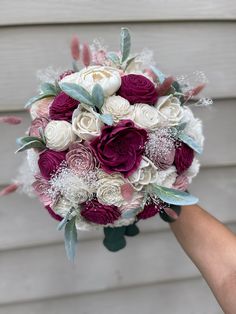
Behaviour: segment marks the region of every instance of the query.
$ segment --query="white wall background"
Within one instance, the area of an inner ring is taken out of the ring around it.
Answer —
[[[15,150],[15,138],[23,133],[29,122],[28,114],[23,111],[24,102],[35,93],[37,82],[35,78],[36,70],[52,65],[56,68],[70,65],[69,41],[73,33],[77,33],[82,40],[90,41],[97,37],[103,38],[112,50],[118,46],[120,26],[126,26],[131,29],[133,41],[133,51],[138,51],[146,46],[154,50],[156,59],[162,70],[175,75],[201,70],[205,72],[210,82],[205,94],[214,98],[215,104],[211,109],[195,108],[195,114],[203,119],[206,142],[201,172],[192,185],[191,191],[201,199],[200,204],[236,232],[235,192],[236,188],[236,60],[235,56],[236,46],[235,34],[236,4],[235,0],[165,0],[96,1],[90,0],[1,0],[0,21],[0,115],[17,114],[23,118],[23,125],[12,127],[0,125],[1,186],[7,185],[15,174],[16,167],[20,164],[20,157],[13,154]],[[0,199],[0,314],[7,314],[55,314],[106,314],[110,313],[161,314],[217,314],[222,313],[211,292],[202,279],[198,271],[184,253],[166,224],[157,217],[140,224],[142,232],[138,237],[129,240],[127,248],[119,253],[109,253],[102,246],[100,233],[85,233],[79,235],[78,255],[76,265],[71,265],[66,261],[63,244],[63,235],[56,231],[56,224],[47,214],[37,201],[17,194]]]

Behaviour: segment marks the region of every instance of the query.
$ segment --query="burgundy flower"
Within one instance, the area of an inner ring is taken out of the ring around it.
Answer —
[[[90,147],[86,147],[85,145],[78,142],[73,142],[69,148],[69,152],[66,154],[66,158],[67,164],[69,168],[74,170],[79,174],[86,172],[87,172],[94,169],[96,165],[96,160],[94,155],[93,152]]]
[[[154,204],[153,202],[150,203],[145,205],[143,211],[138,214],[137,217],[139,219],[146,219],[150,218],[154,216],[158,213],[159,213],[161,209],[161,205]]]
[[[191,165],[194,157],[194,153],[193,149],[189,147],[189,146],[182,142],[181,141],[180,145],[177,145],[175,155],[174,163],[176,167],[178,174],[181,174],[188,169]]]
[[[126,177],[132,174],[138,167],[141,161],[142,156],[144,152],[144,146],[147,139],[147,134],[146,130],[139,128],[135,127],[134,123],[130,120],[122,120],[115,126],[105,126],[102,130],[101,136],[95,138],[90,144],[93,149],[96,156],[103,170],[108,173],[120,172]]]
[[[66,156],[66,152],[58,152],[51,150],[44,150],[39,156],[39,158],[38,163],[41,174],[45,179],[49,180],[52,175],[56,172],[63,161],[65,160]]]
[[[49,121],[47,118],[42,116],[42,117],[37,118],[32,121],[29,131],[29,135],[32,136],[37,137],[41,137],[39,130],[39,128],[43,128],[41,129],[44,130]]]
[[[117,94],[128,100],[131,104],[138,103],[143,103],[153,105],[155,104],[158,98],[158,95],[154,85],[149,79],[142,75],[133,74],[129,74],[121,77],[122,82],[121,83],[120,89],[118,90]]]
[[[49,111],[49,115],[50,119],[55,120],[61,120],[70,121],[72,117],[73,111],[78,107],[79,101],[76,100],[72,98],[63,92],[62,92],[56,96],[50,106]]]
[[[118,208],[119,207],[108,205],[104,205],[100,203],[95,199],[82,204],[81,216],[82,216],[87,220],[94,223],[104,225],[110,224],[112,223],[119,218],[121,214]]]
[[[51,216],[53,218],[58,221],[61,221],[63,218],[55,213],[51,208],[49,205],[47,206],[45,206],[45,210],[46,208],[48,212]]]

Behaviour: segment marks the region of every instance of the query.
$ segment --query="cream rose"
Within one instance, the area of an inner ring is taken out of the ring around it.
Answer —
[[[153,106],[147,105],[149,104],[145,104],[139,103],[141,104],[135,104],[133,105],[134,109],[133,120],[135,124],[142,128],[153,131],[157,129],[161,124],[162,118],[158,110]]]
[[[100,176],[100,178],[97,183],[98,188],[97,189],[97,198],[100,203],[107,205],[114,205],[119,207],[120,206],[124,203],[124,199],[122,195],[122,191],[121,188],[126,182],[123,177],[119,174],[115,174],[109,175],[101,172],[99,176]]]
[[[184,174],[188,179],[189,184],[191,183],[193,178],[198,174],[200,168],[200,164],[197,158],[195,157],[193,160],[193,161],[191,165]]]
[[[93,88],[95,84],[100,84],[103,89],[105,97],[107,97],[114,94],[119,88],[121,84],[121,80],[119,71],[114,68],[106,66],[90,66],[85,68],[79,72],[74,73],[65,77],[61,81],[61,83],[73,83],[78,84],[85,88],[89,92],[91,93]]]
[[[143,186],[153,183],[157,180],[157,169],[154,165],[147,157],[143,157],[142,159],[139,167],[128,179],[135,189],[138,191],[142,190]]]
[[[61,197],[53,206],[52,208],[55,213],[60,216],[65,217],[69,211],[70,211],[73,206],[73,204],[69,200],[64,197]]]
[[[74,133],[82,139],[87,140],[89,140],[101,134],[101,129],[104,124],[102,122],[96,114],[89,107],[88,109],[86,105],[81,106],[81,104],[78,109],[76,109],[73,115],[72,120],[72,129]]]
[[[47,125],[45,129],[45,133],[44,133],[46,140],[46,146],[51,149],[55,151],[63,151],[67,149],[68,149],[69,145],[76,140],[76,135],[73,133],[71,124],[69,122],[65,121],[51,120]]]
[[[161,115],[163,119],[162,120],[162,126],[173,126],[178,124],[183,117],[183,107],[181,107],[181,104],[178,98],[177,98],[172,95],[168,95],[170,96],[164,96],[159,98],[156,107]]]
[[[163,186],[168,188],[172,188],[174,183],[175,183],[177,175],[177,172],[175,166],[172,166],[167,169],[168,170],[158,171],[158,173],[157,178],[155,182],[158,185]]]
[[[114,122],[118,122],[123,119],[133,119],[133,111],[134,107],[130,105],[129,101],[124,98],[120,96],[114,96],[108,97],[102,107],[102,113],[105,114],[111,114],[113,118]]]

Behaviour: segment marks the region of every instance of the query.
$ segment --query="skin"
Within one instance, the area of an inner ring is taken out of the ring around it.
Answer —
[[[219,221],[198,205],[192,205],[190,206],[182,206],[182,210],[178,219],[174,222],[170,223],[170,227],[178,241],[184,250],[198,268],[214,294],[225,314],[236,314],[236,235],[233,233]]]

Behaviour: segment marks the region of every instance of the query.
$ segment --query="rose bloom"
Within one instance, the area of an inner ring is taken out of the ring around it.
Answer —
[[[106,66],[89,66],[76,73],[69,75],[65,77],[61,80],[61,83],[70,83],[79,84],[89,92],[91,93],[93,88],[98,83],[102,88],[105,96],[107,97],[114,94],[119,88],[121,84],[121,80],[119,71],[114,68]]]
[[[103,170],[108,173],[120,172],[126,177],[132,174],[138,167],[140,163],[145,149],[144,147],[147,140],[147,132],[143,129],[136,128],[134,124],[131,120],[122,120],[115,126],[105,126],[102,130],[102,134],[90,143],[90,144],[93,149],[96,156]]]
[[[41,174],[45,179],[49,180],[53,174],[57,171],[61,164],[65,159],[66,157],[66,153],[64,152],[58,152],[50,150],[46,150],[41,153],[40,153],[39,157],[38,164]]]
[[[47,97],[33,103],[30,109],[30,113],[32,120],[33,120],[40,117],[49,117],[49,109],[50,105],[52,102],[54,98],[55,97]]]
[[[193,161],[194,157],[194,152],[192,148],[191,148],[186,144],[182,142],[181,142],[179,146],[176,147],[176,149],[174,161],[175,166],[177,170],[178,174],[181,174],[187,170],[191,165]]]
[[[46,118],[42,116],[42,117],[37,118],[32,121],[29,131],[29,135],[32,136],[37,137],[41,137],[39,130],[39,128],[42,128],[43,132],[45,128],[49,122],[50,121]]]
[[[73,133],[71,124],[70,123],[66,121],[62,121],[52,120],[47,125],[44,133],[46,140],[46,146],[50,149],[57,151],[63,151],[67,149],[68,149],[69,145],[76,140],[76,135]]]
[[[78,142],[74,142],[69,148],[69,152],[66,154],[66,158],[67,164],[69,168],[75,170],[78,174],[85,173],[92,170],[96,167],[96,160],[94,156],[93,152],[90,147],[86,147],[86,146]]]
[[[173,126],[179,124],[184,114],[183,108],[178,98],[173,96],[174,95],[168,95],[170,96],[166,96],[160,97],[156,106],[156,107],[163,118],[162,121],[163,119],[162,125],[165,126]]]
[[[113,118],[114,122],[116,122],[116,123],[123,119],[129,119],[133,120],[133,110],[134,110],[133,106],[130,105],[129,101],[124,98],[120,96],[114,96],[116,95],[109,97],[108,97],[103,105],[101,110],[103,114],[111,114]]]
[[[132,120],[140,127],[144,128],[151,131],[157,130],[160,126],[161,120],[162,118],[158,110],[154,107],[147,104],[139,103],[140,104],[135,104],[133,105],[134,109],[134,116]]]
[[[148,105],[153,105],[157,102],[158,96],[155,86],[149,79],[142,75],[133,74],[130,74],[122,76],[122,80],[120,88],[117,93],[119,95],[126,99],[131,103],[129,104],[141,103],[150,104]]]
[[[79,101],[72,98],[63,92],[61,92],[55,97],[50,106],[49,111],[49,116],[51,120],[60,120],[71,121],[72,115],[74,110],[78,107]]]
[[[119,218],[121,214],[118,208],[115,206],[100,204],[95,198],[94,200],[88,201],[80,206],[82,207],[82,208],[80,213],[82,217],[91,222],[94,223],[98,224],[103,225],[111,224]]]

